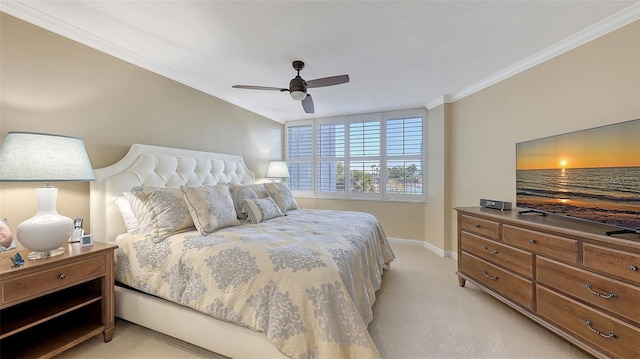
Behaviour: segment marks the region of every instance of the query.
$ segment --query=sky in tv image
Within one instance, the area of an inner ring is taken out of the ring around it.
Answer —
[[[518,143],[516,147],[517,166],[516,177],[516,187],[517,207],[532,209],[544,212],[568,216],[630,229],[640,232],[640,119],[611,125]]]
[[[517,170],[565,168],[623,167],[640,166],[640,119],[616,124],[530,141],[519,143],[517,149]]]

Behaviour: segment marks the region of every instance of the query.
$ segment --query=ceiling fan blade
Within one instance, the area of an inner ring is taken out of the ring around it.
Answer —
[[[312,88],[329,86],[341,84],[349,82],[349,75],[337,75],[339,76],[334,76],[322,78],[306,81],[307,88]]]
[[[288,89],[273,87],[258,86],[244,85],[235,85],[231,87],[233,88],[244,89],[262,90],[283,91],[289,91]]]
[[[307,113],[314,113],[314,106],[312,98],[310,94],[306,94],[308,95],[301,101],[302,103],[303,108],[306,114]]]

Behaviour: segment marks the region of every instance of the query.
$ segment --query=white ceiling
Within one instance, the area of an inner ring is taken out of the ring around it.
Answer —
[[[342,1],[30,1],[1,0],[0,10],[155,72],[279,122],[301,119],[424,107],[430,108],[445,102],[454,101],[640,18],[640,1]],[[235,84],[286,87],[295,74],[290,62],[294,60],[303,60],[307,65],[300,75],[307,80],[342,74],[350,74],[350,83],[331,87],[309,89],[315,103],[315,114],[305,114],[301,105],[285,93],[230,88]]]

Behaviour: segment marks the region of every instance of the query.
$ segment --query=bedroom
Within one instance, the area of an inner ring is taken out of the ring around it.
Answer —
[[[514,198],[513,143],[522,140],[628,120],[640,117],[640,23],[637,21],[463,99],[429,108],[429,118],[429,198],[426,204],[399,204],[372,206],[371,211],[380,218],[390,237],[424,242],[431,249],[450,255],[457,249],[454,206],[476,205],[479,198],[498,198],[508,200]],[[266,161],[282,157],[283,128],[280,124],[79,44],[2,13],[2,108],[0,128],[3,136],[9,131],[20,130],[72,134],[84,139],[94,167],[104,167],[120,159],[133,142],[241,154],[256,173],[265,173]],[[33,214],[33,204],[21,200],[33,195],[32,187],[10,183],[2,183],[1,213],[12,223],[19,223]],[[59,211],[75,217],[89,218],[88,184],[82,184],[61,184]],[[362,209],[363,204],[355,201],[337,202],[339,209]],[[301,199],[300,205],[322,207],[328,205],[326,201]],[[417,218],[410,226],[399,226],[396,218]],[[30,102],[24,101],[24,93],[29,93]],[[177,131],[188,127],[192,131]]]

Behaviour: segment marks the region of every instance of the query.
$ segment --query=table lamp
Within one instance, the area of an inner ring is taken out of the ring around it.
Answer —
[[[58,190],[48,184],[55,181],[91,181],[96,179],[82,139],[68,136],[49,134],[25,132],[9,132],[0,148],[0,181],[7,182],[45,182],[46,186],[36,189],[37,211],[35,216],[22,222],[16,229],[16,238],[23,246],[32,251],[29,255],[30,259],[51,257],[64,253],[64,248],[60,246],[69,240],[73,227],[73,222],[70,218],[57,214],[56,205]]]
[[[270,161],[267,168],[266,177],[269,178],[276,178],[282,181],[286,181],[290,176],[287,165],[285,161]]]

